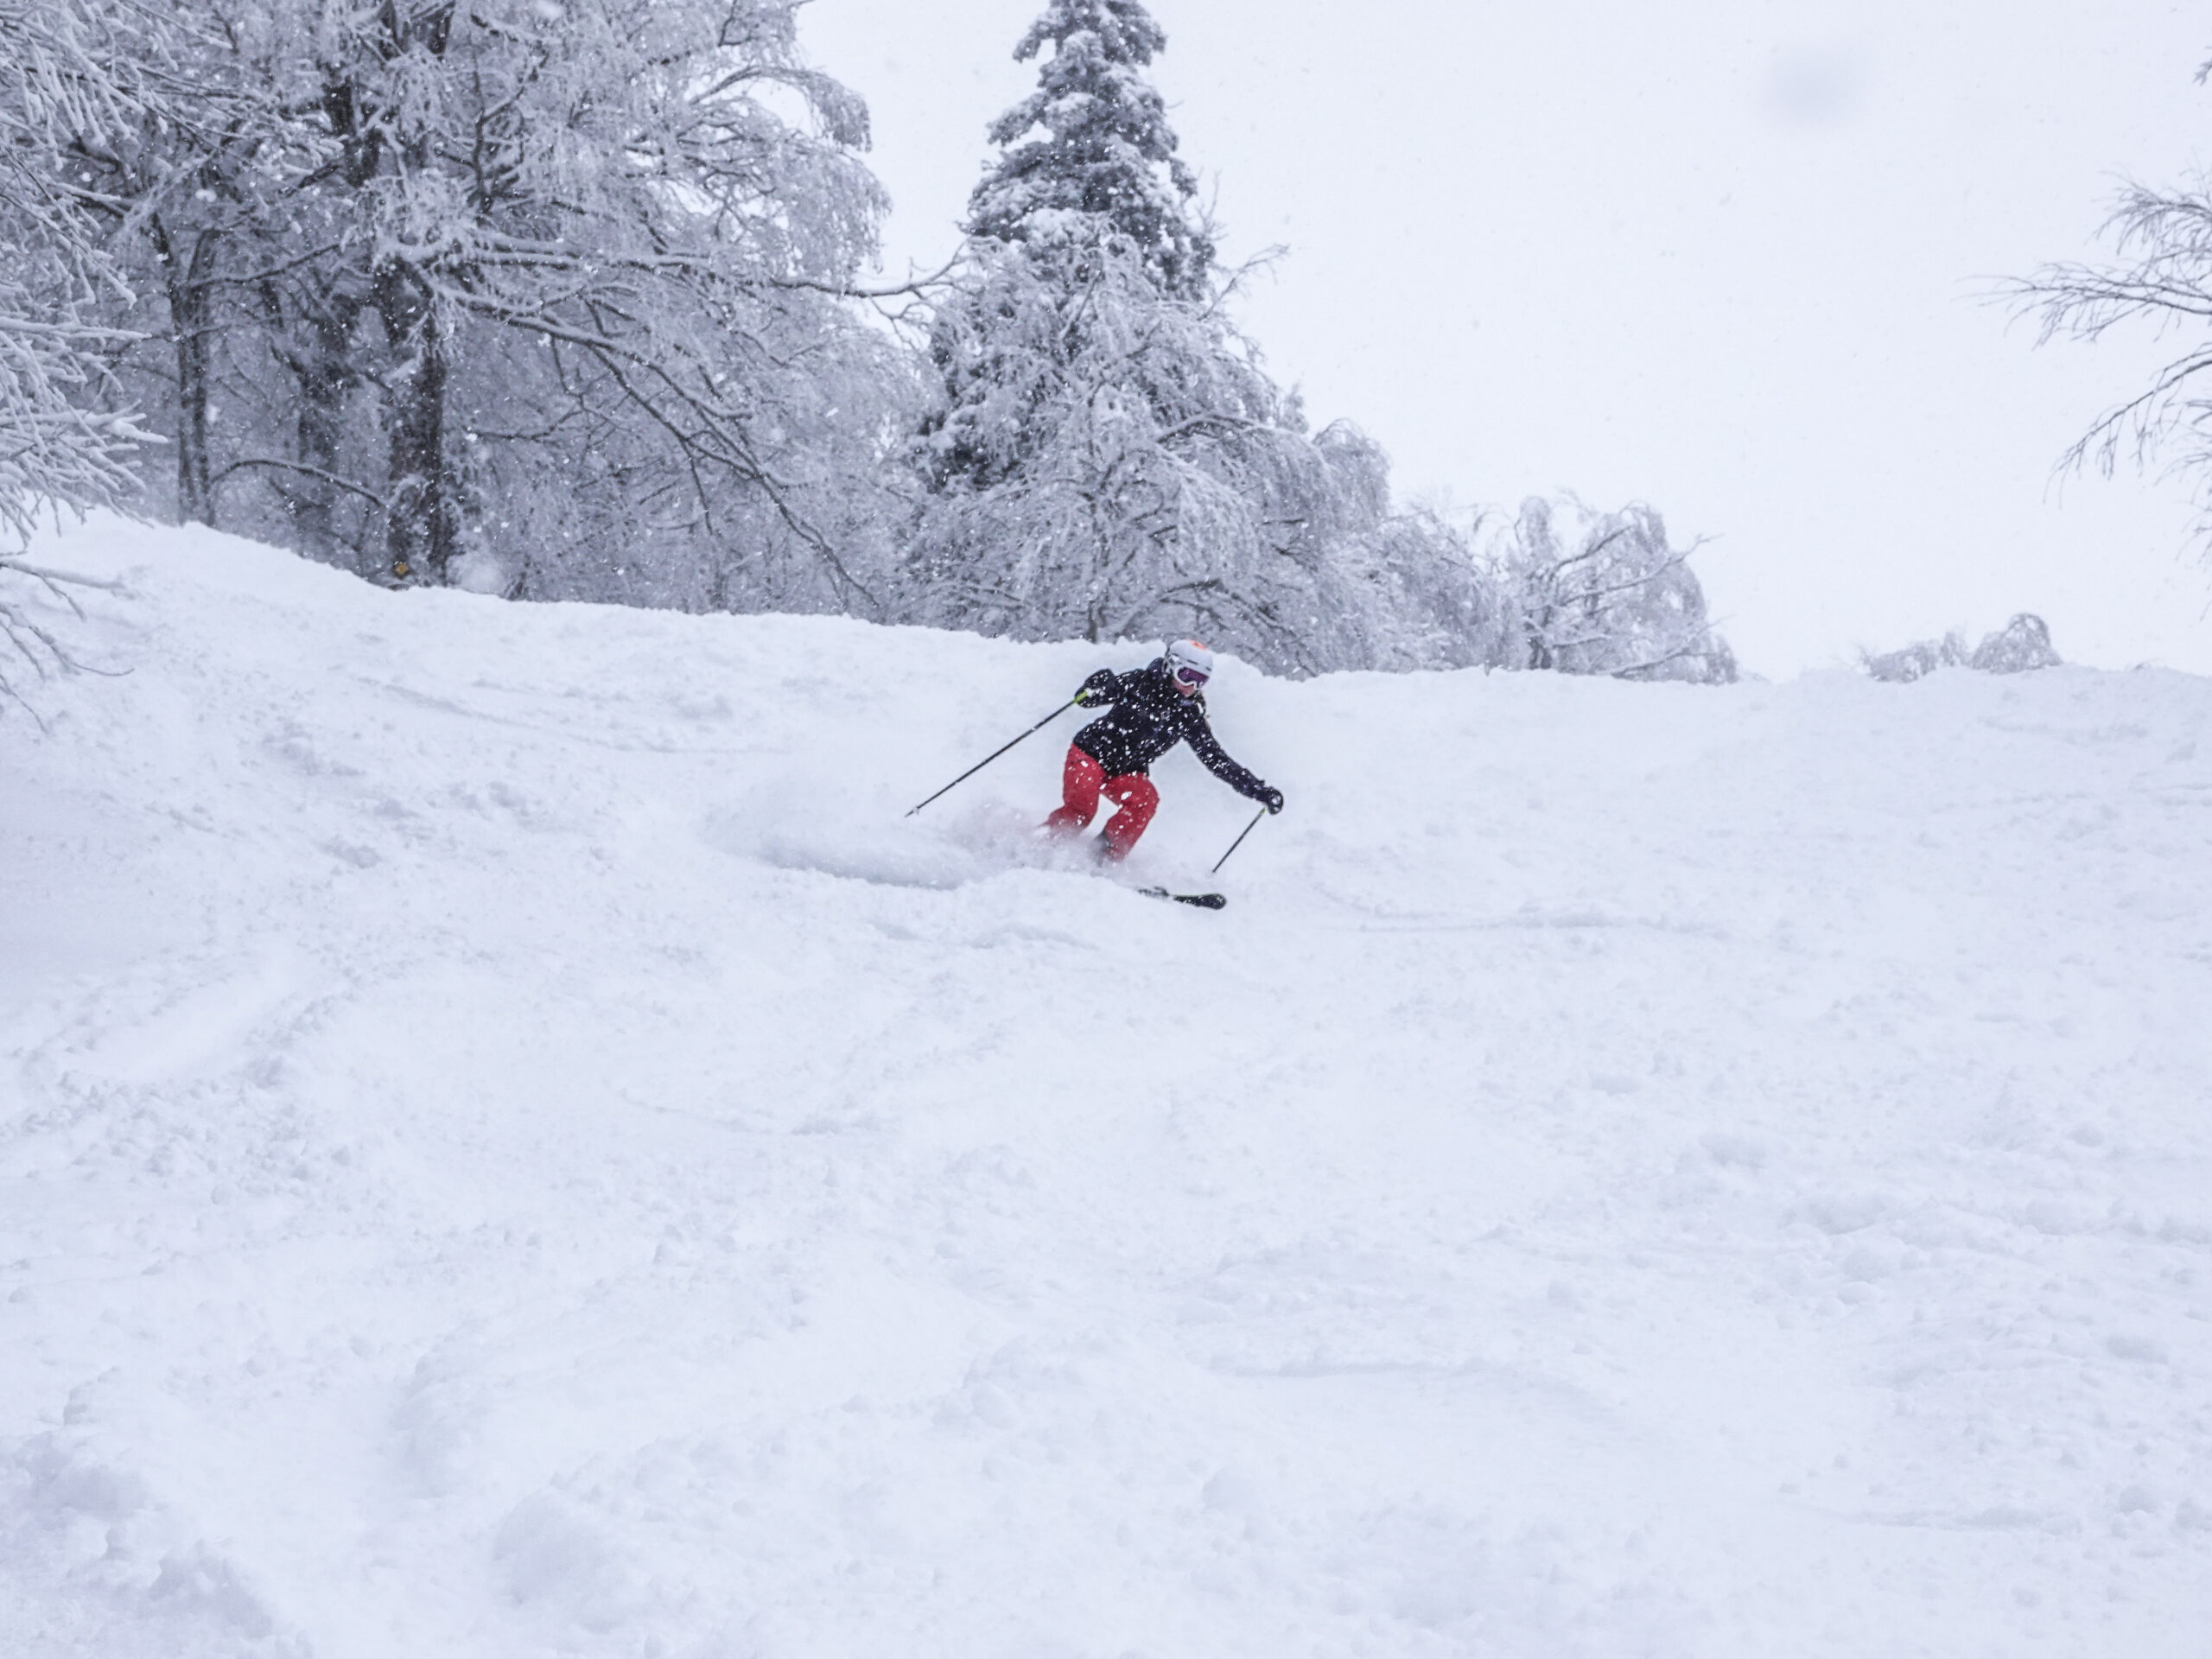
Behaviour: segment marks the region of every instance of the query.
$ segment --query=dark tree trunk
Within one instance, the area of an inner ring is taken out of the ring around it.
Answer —
[[[210,343],[213,333],[213,271],[219,248],[219,237],[206,230],[192,237],[189,257],[157,219],[149,226],[162,268],[177,363],[177,408],[178,515],[181,522],[214,524],[208,426]]]
[[[364,302],[358,294],[336,287],[315,296],[314,310],[305,318],[306,337],[302,351],[288,355],[287,362],[299,390],[296,440],[300,461],[309,471],[302,475],[292,514],[303,552],[322,562],[334,562],[339,546],[337,486],[331,480],[340,474],[346,400],[360,378],[353,357],[353,341]],[[357,559],[373,563],[374,553],[363,548]]]
[[[442,584],[455,547],[458,505],[444,451],[443,423],[447,370],[443,334],[429,288],[420,271],[395,260],[378,270],[375,285],[375,302],[395,363],[389,382],[386,427],[389,447],[386,546],[393,575],[403,579],[416,575]]]
[[[385,548],[393,575],[404,580],[418,577],[442,585],[456,545],[459,505],[445,454],[443,427],[448,365],[442,327],[426,273],[403,259],[389,258],[378,267],[373,280],[373,297],[394,363],[389,381],[385,422],[389,449]],[[378,16],[385,52],[393,59],[416,50],[442,57],[448,44],[456,0],[430,0],[417,10],[404,10],[398,0],[383,0]],[[430,171],[430,142],[427,133],[415,132],[400,142],[409,166],[420,172]]]

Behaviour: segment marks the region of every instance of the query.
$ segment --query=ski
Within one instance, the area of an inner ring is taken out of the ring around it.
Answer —
[[[1218,893],[1173,893],[1162,887],[1137,889],[1142,895],[1212,910],[1224,909],[1226,903],[1225,896]]]

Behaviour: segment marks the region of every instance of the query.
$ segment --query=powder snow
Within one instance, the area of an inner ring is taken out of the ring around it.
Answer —
[[[41,546],[38,562],[120,583],[38,614],[94,675],[10,676],[26,698],[0,734],[0,1651],[34,1656],[757,1656],[784,1659],[1351,1656],[2202,1656],[2212,1623],[2211,681],[2153,671],[1681,686],[1477,672],[1274,680],[1226,662],[1208,696],[1224,745],[1289,797],[1208,880],[1250,809],[1179,751],[1160,766],[1160,816],[1116,877],[1035,845],[1073,720],[1052,726],[913,819],[904,810],[1141,646],[1027,645],[824,618],[697,616],[378,588],[263,547],[105,519]],[[1147,901],[1143,885],[1227,890],[1221,914]]]

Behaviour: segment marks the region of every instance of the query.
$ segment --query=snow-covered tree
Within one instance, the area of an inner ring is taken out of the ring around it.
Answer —
[[[194,118],[77,144],[166,315],[132,316],[160,341],[130,365],[168,396],[163,423],[178,441],[177,508],[407,580],[446,581],[465,553],[483,551],[509,590],[670,602],[866,609],[872,601],[845,545],[897,429],[907,380],[898,351],[840,297],[872,249],[884,198],[858,156],[868,138],[865,107],[797,55],[793,0],[176,0],[172,10],[192,30]]]
[[[2063,660],[2054,647],[2047,622],[2032,613],[2016,613],[2003,628],[1986,635],[1968,658],[1968,665],[1980,671],[2003,674],[2028,672],[2061,665]]]
[[[1661,678],[1725,683],[1736,678],[1735,659],[1707,616],[1702,588],[1688,563],[1692,550],[1675,549],[1659,513],[1639,503],[1610,513],[1595,513],[1571,498],[1559,505],[1541,499],[1530,499],[1493,556],[1509,601],[1516,613],[1522,650],[1519,666],[1632,678]]]
[[[440,510],[502,462],[512,469],[531,449],[574,487],[577,467],[663,538],[712,535],[725,516],[778,527],[797,539],[841,606],[860,598],[859,586],[809,509],[824,448],[868,449],[874,436],[868,403],[876,346],[831,296],[872,251],[882,194],[855,155],[866,140],[866,110],[839,86],[796,61],[792,4],[778,0],[675,4],[626,0],[559,13],[517,1],[503,16],[473,10],[437,45],[370,53],[353,83],[384,142],[375,187],[382,256],[372,295],[388,343],[405,365],[390,425],[394,486],[430,488],[442,442],[447,474]],[[449,338],[497,371],[447,411]],[[394,508],[396,555],[441,533],[427,510],[408,525],[404,493]],[[459,453],[473,439],[505,453],[479,470]],[[448,412],[467,421],[454,444],[440,424]]]
[[[930,353],[940,396],[924,420],[913,458],[925,493],[906,556],[907,607],[922,620],[1026,638],[1114,639],[1195,632],[1268,665],[1306,672],[1333,665],[1319,639],[1329,563],[1339,537],[1372,515],[1364,478],[1309,436],[1295,398],[1278,390],[1224,311],[1234,284],[1212,271],[1212,245],[1188,205],[1195,187],[1155,92],[1141,76],[1165,38],[1137,0],[1055,0],[1017,48],[1025,60],[1050,48],[1036,92],[990,129],[1003,151],[972,197],[963,267],[935,308]]]
[[[20,550],[44,514],[118,504],[136,482],[131,467],[145,441],[128,408],[117,403],[106,359],[126,338],[100,318],[129,295],[103,246],[85,181],[60,164],[61,142],[70,131],[113,131],[154,106],[161,94],[154,18],[125,3],[97,8],[77,0],[0,0],[0,700],[29,708],[10,669],[42,677],[80,667],[41,601],[75,608],[67,588],[85,579],[28,563]]]
[[[527,0],[482,0],[468,8],[418,2],[357,13],[329,101],[339,101],[372,249],[366,291],[385,346],[387,549],[397,569],[418,565],[442,577],[487,467],[468,452],[486,443],[536,453],[562,474],[588,453],[616,450],[618,475],[663,531],[712,530],[717,512],[758,502],[812,545],[831,581],[849,585],[836,556],[804,513],[794,441],[819,437],[818,375],[836,376],[844,322],[821,289],[845,283],[872,245],[881,194],[851,154],[866,141],[865,109],[841,87],[796,62],[792,4],[784,0],[614,0],[563,9]],[[778,118],[779,98],[804,114],[804,127]]]
[[[1435,512],[1417,509],[1384,514],[1369,526],[1343,538],[1323,575],[1318,645],[1332,666],[1394,671],[1521,666],[1517,618],[1505,585],[1476,555],[1462,531]]]
[[[924,474],[931,489],[942,492],[954,479],[988,490],[1008,477],[1048,435],[1027,429],[1044,408],[1055,369],[1084,353],[1089,297],[1097,292],[1215,309],[1212,242],[1190,213],[1196,180],[1180,157],[1159,94],[1139,73],[1165,45],[1165,35],[1137,0],[1055,0],[1016,47],[1018,61],[1052,50],[1040,66],[1039,90],[994,122],[988,134],[1002,150],[970,196],[965,276],[939,307],[930,349],[944,397],[923,426],[931,441]],[[1133,257],[1141,284],[1128,282]]]
[[[185,520],[213,523],[217,459],[213,430],[224,384],[266,373],[265,357],[248,347],[243,365],[231,361],[237,340],[261,327],[272,284],[311,262],[309,235],[328,243],[334,228],[315,219],[304,184],[331,152],[314,109],[312,66],[287,44],[313,27],[306,0],[229,6],[219,0],[178,0],[161,10],[160,49],[169,98],[131,107],[122,119],[73,123],[61,134],[54,164],[80,188],[83,211],[103,224],[103,250],[127,276],[130,291],[113,316],[143,338],[137,349],[119,354],[116,366],[160,425],[174,452],[175,515]]]
[[[1211,238],[1192,212],[1197,178],[1181,157],[1160,94],[1141,73],[1165,46],[1166,35],[1139,0],[1053,0],[1015,48],[1018,62],[1053,48],[1040,66],[1038,90],[994,122],[988,136],[1003,150],[971,194],[964,231],[981,241],[1021,246],[1040,233],[1064,241],[1069,218],[1094,222],[1089,235],[1106,232],[1138,253],[1160,290],[1179,299],[1205,298],[1214,252]]]
[[[2050,264],[2009,289],[2015,305],[2040,317],[2042,341],[2062,336],[2094,341],[2116,327],[2139,321],[2160,331],[2171,327],[2186,342],[2140,391],[2101,414],[2063,458],[2069,467],[2094,466],[2109,476],[2124,454],[2142,467],[2163,453],[2195,480],[2198,538],[2212,556],[2212,403],[2204,391],[2212,365],[2212,336],[2205,327],[2212,314],[2212,173],[2204,173],[2176,190],[2130,184],[2106,223],[2119,257],[2107,264],[2071,262]],[[2198,79],[2212,76],[2209,63]]]
[[[99,310],[127,293],[100,246],[100,225],[89,210],[83,183],[60,164],[60,139],[72,130],[109,130],[127,123],[149,94],[143,18],[129,7],[96,8],[80,0],[0,0],[0,545],[26,537],[43,507],[112,505],[132,484],[130,465],[143,440],[128,413],[109,403],[106,356],[121,337],[99,321]]]
[[[1318,646],[1322,575],[1338,535],[1358,517],[1364,485],[1307,435],[1294,401],[1280,393],[1218,305],[1174,299],[1158,288],[1142,248],[1079,220],[1063,241],[1034,226],[1026,245],[974,245],[951,302],[941,307],[931,348],[950,396],[918,444],[917,459],[930,489],[906,554],[912,607],[921,620],[1020,638],[1110,639],[1192,632],[1268,666],[1307,672],[1335,665]]]

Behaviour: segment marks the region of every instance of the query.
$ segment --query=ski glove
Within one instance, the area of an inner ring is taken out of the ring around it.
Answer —
[[[1280,789],[1264,786],[1256,798],[1266,806],[1270,814],[1278,814],[1284,809],[1284,796]]]
[[[1116,677],[1111,670],[1102,669],[1096,671],[1086,679],[1075,695],[1073,701],[1079,706],[1090,707],[1101,694],[1109,692],[1115,684]]]

